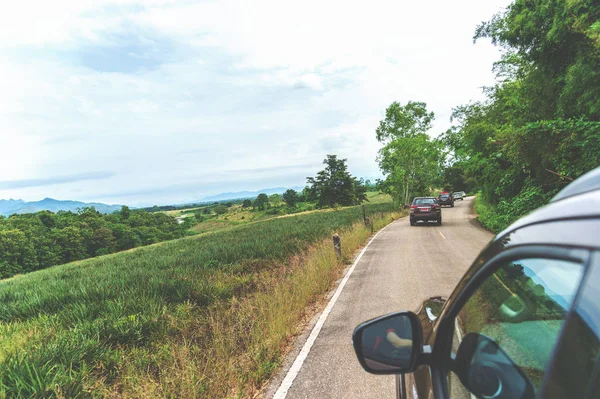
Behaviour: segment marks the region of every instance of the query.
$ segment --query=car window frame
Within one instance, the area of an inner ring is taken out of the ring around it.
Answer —
[[[448,378],[453,360],[452,346],[455,330],[455,321],[461,309],[482,284],[488,278],[507,262],[524,259],[551,259],[575,262],[581,264],[584,269],[582,277],[572,302],[564,320],[568,320],[576,305],[590,270],[591,252],[588,248],[580,247],[555,246],[530,244],[516,247],[510,247],[501,251],[490,258],[473,274],[457,294],[451,302],[447,304],[441,317],[436,333],[430,366],[433,390],[436,397],[449,397],[449,391]],[[558,345],[554,346],[553,352],[548,359],[549,368],[554,363]],[[557,339],[557,343],[563,339],[565,326],[563,325]],[[538,392],[544,392],[546,384],[545,378]],[[475,262],[476,263],[482,258],[483,252]]]
[[[573,302],[573,304],[566,320],[563,332],[566,338],[560,341],[555,350],[554,357],[554,361],[549,368],[550,372],[539,392],[540,397],[547,397],[551,391],[555,396],[556,394],[550,384],[551,380],[555,375],[556,370],[565,355],[572,356],[566,353],[562,346],[568,343],[568,337],[571,330],[576,329],[579,319],[589,327],[591,332],[595,334],[596,338],[600,341],[600,334],[594,326],[589,326],[587,322],[592,321],[596,328],[600,323],[600,313],[598,313],[598,306],[589,304],[596,303],[596,289],[598,281],[600,281],[600,250],[591,250],[587,274],[583,276],[578,295]],[[596,359],[595,364],[584,389],[586,393],[583,397],[587,399],[597,398],[600,391],[600,354]],[[586,320],[581,317],[582,313],[587,315],[590,319]],[[590,349],[586,345],[586,350]]]

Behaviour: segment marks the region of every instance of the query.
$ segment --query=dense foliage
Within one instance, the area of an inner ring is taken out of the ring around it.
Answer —
[[[385,177],[380,183],[381,188],[392,196],[397,203],[409,204],[414,196],[431,195],[434,187],[440,183],[442,176],[442,168],[444,156],[443,145],[441,141],[431,138],[427,133],[434,118],[434,112],[428,112],[426,103],[409,101],[405,106],[394,102],[387,108],[385,118],[380,123],[376,131],[376,137],[383,145],[379,152],[378,160],[380,168]]]
[[[545,203],[562,188],[571,181],[600,164],[600,3],[593,0],[564,1],[548,0],[533,1],[516,0],[507,10],[477,28],[475,39],[488,38],[504,49],[503,59],[494,66],[498,79],[496,86],[486,89],[487,101],[457,107],[452,116],[457,126],[446,133],[443,138],[454,154],[454,163],[450,172],[445,174],[449,180],[467,185],[467,190],[481,189],[481,200],[490,207],[489,218],[481,220],[497,231],[521,216]]]
[[[327,155],[327,157],[323,162],[325,168],[318,173],[316,177],[308,177],[307,182],[308,186],[307,190],[307,194],[310,200],[315,200],[318,207],[334,207],[339,205],[344,206],[356,205],[367,199],[366,194],[366,188],[360,180],[350,175],[347,169],[346,159],[338,159],[336,155]]]
[[[267,205],[268,207],[269,203],[269,199],[267,195],[268,194],[260,193],[254,201],[253,205],[256,209],[260,210],[264,210]]]
[[[300,197],[296,191],[292,189],[287,189],[283,194],[282,198],[288,206],[293,207],[295,207],[298,202],[300,202]]]
[[[56,213],[45,211],[31,214],[13,215],[7,218],[0,217],[0,279],[60,264],[150,244],[183,236],[184,232],[175,219],[162,213],[151,213],[140,211],[132,211],[124,206],[121,211],[108,215],[99,213],[92,207],[83,209],[77,213],[61,211]]]

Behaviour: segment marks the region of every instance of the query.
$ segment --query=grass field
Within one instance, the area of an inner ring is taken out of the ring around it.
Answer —
[[[214,231],[259,221],[267,220],[280,217],[285,217],[291,215],[298,215],[316,211],[313,204],[305,203],[300,203],[296,209],[288,209],[285,204],[265,210],[260,211],[249,208],[243,208],[238,204],[232,205],[224,215],[212,215],[202,222],[196,223],[188,230],[189,233],[198,234]],[[391,198],[389,195],[377,192],[367,192],[368,204],[382,204],[391,202]],[[172,211],[165,212],[175,217],[191,215],[200,208],[191,208]],[[328,210],[317,210],[320,212],[324,212]],[[277,213],[272,212],[276,209]]]
[[[206,235],[195,236],[51,268],[0,282],[0,397],[228,397],[245,396],[257,389],[277,366],[287,339],[292,335],[307,306],[330,287],[343,263],[370,233],[362,224],[360,206],[331,211],[314,212],[235,226]],[[367,205],[367,212],[378,227],[390,222],[392,205],[384,201]],[[344,241],[344,260],[336,260],[329,241],[332,231],[340,232]]]

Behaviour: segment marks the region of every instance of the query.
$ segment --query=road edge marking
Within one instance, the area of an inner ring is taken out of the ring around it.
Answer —
[[[393,221],[378,231],[369,241],[361,251],[339,285],[311,332],[307,340],[291,366],[273,397],[273,399],[282,399],[286,398],[288,392],[301,369],[307,357],[323,326],[352,273],[371,243],[375,240],[380,233],[393,223]]]

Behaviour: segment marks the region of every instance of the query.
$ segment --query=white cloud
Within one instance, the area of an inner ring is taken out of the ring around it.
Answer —
[[[304,176],[315,173],[326,153],[334,152],[349,159],[350,170],[366,177],[377,174],[374,130],[385,109],[393,101],[424,100],[438,116],[433,135],[447,128],[451,107],[481,97],[480,86],[492,84],[491,64],[499,54],[489,43],[471,44],[475,26],[508,4],[508,0],[485,2],[477,0],[414,2],[390,2],[307,1],[299,3],[276,1],[152,1],[128,0],[15,2],[0,9],[0,147],[4,150],[0,162],[4,181],[45,179],[103,171],[115,174],[104,179],[0,191],[0,197],[40,198],[45,196],[124,203],[158,203],[187,201],[215,192],[302,184]],[[260,168],[265,172],[239,173]],[[300,165],[298,170],[283,167]]]

